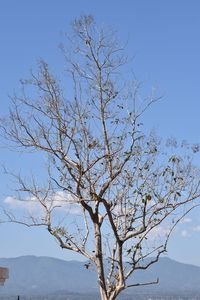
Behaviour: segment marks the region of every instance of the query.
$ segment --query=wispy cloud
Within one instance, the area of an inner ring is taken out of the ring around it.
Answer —
[[[169,230],[171,230],[167,227],[163,226],[158,226],[156,227],[151,231],[150,236],[151,239],[161,238],[169,234]]]
[[[195,226],[197,227],[193,227],[193,231],[196,232],[200,232],[200,225]]]
[[[192,235],[186,230],[182,230],[181,232],[181,236],[185,238],[188,238]]]
[[[188,217],[183,218],[180,222],[180,224],[185,224],[193,222],[192,221],[192,219]]]
[[[39,204],[36,200],[36,198],[32,197],[22,200],[16,199],[18,198],[11,196],[9,196],[4,199],[4,203],[9,206],[13,209],[27,209],[29,211],[35,211],[39,209]]]
[[[76,198],[71,195],[70,194],[63,191],[58,191],[53,194],[51,198],[50,197],[46,199],[45,203],[48,208],[52,208],[55,207],[59,210],[64,211],[68,213],[75,214],[79,214],[81,210],[80,209],[80,205],[78,204]],[[22,200],[12,196],[9,196],[4,199],[4,203],[12,209],[19,210],[25,210],[29,212],[30,213],[39,213],[44,211],[44,208],[40,203],[36,197],[28,197]]]

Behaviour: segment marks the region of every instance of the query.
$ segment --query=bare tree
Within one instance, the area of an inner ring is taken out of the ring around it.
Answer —
[[[14,175],[20,185],[15,201],[21,201],[28,211],[27,216],[17,216],[15,212],[5,211],[9,221],[16,222],[29,226],[45,226],[50,234],[57,240],[61,248],[77,252],[87,259],[86,268],[95,265],[102,300],[114,300],[126,288],[157,283],[157,279],[150,282],[138,283],[134,281],[134,273],[138,270],[145,270],[159,260],[160,255],[166,251],[168,240],[174,228],[185,215],[198,204],[197,199],[200,193],[199,170],[194,166],[190,157],[185,156],[182,150],[169,155],[167,150],[163,151],[162,142],[152,133],[146,134],[141,121],[147,108],[158,99],[152,94],[141,102],[140,85],[134,81],[130,82],[127,67],[128,60],[124,54],[124,48],[120,46],[113,30],[98,29],[91,16],[84,16],[73,23],[73,36],[67,39],[67,46],[60,46],[65,57],[67,83],[58,80],[52,75],[46,62],[40,60],[38,73],[32,73],[30,80],[22,80],[22,95],[12,97],[12,107],[9,117],[2,121],[1,129],[6,138],[13,142],[14,146],[29,151],[37,151],[46,155],[48,163],[45,175],[45,183],[37,182],[36,178],[27,181],[20,175]]]

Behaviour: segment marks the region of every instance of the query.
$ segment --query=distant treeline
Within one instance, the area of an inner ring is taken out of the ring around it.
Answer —
[[[38,296],[1,296],[0,299],[3,300],[100,300],[99,296],[96,294],[68,294],[66,295],[58,295]],[[130,295],[121,295],[118,300],[200,300],[200,296],[198,295],[187,296],[181,295],[173,295],[175,296],[170,295],[166,295],[166,296],[162,295],[138,294],[132,295],[128,294]]]

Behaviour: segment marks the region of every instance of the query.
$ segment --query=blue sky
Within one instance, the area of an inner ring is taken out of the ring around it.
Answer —
[[[60,53],[57,47],[62,38],[62,32],[70,31],[70,22],[82,14],[92,14],[98,23],[103,23],[117,28],[122,41],[130,40],[127,49],[129,55],[134,57],[132,68],[138,79],[143,81],[144,90],[147,91],[154,87],[163,95],[163,99],[153,107],[146,117],[146,127],[155,128],[161,137],[174,136],[180,139],[186,139],[190,142],[200,142],[200,120],[199,116],[200,108],[200,20],[199,16],[200,6],[199,0],[170,0],[166,1],[158,0],[128,0],[124,1],[118,0],[92,0],[75,0],[71,1],[57,0],[2,0],[0,4],[0,94],[1,116],[9,110],[9,100],[8,95],[19,89],[19,79],[27,77],[30,68],[35,66],[37,59],[42,57],[49,62],[55,71],[62,67]],[[4,224],[0,226],[1,245],[0,250],[0,257],[10,257],[29,254],[53,256],[68,259],[78,258],[70,253],[62,251],[45,230],[34,229],[30,230],[21,226]],[[199,253],[200,249],[200,210],[189,218],[186,223],[179,226],[169,245],[169,256],[178,260],[200,265]],[[10,152],[0,145],[1,163],[13,168],[22,170],[28,174],[33,165],[40,169],[40,164],[36,156],[24,160],[22,155]],[[1,183],[0,202],[10,193],[12,182],[0,171]],[[197,158],[197,163],[200,162],[200,158]]]

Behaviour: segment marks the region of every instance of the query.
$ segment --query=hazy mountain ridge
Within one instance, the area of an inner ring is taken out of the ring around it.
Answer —
[[[40,295],[49,294],[61,295],[73,293],[93,294],[97,293],[97,281],[95,272],[92,268],[87,270],[84,265],[84,262],[72,261],[66,261],[54,258],[46,257],[24,256],[16,258],[0,258],[0,266],[8,267],[10,271],[10,277],[7,281],[4,287],[0,287],[0,295]],[[137,272],[135,273],[134,282],[143,282],[159,278],[159,284],[154,286],[136,288],[128,290],[128,293],[143,293],[147,292],[159,294],[185,294],[200,295],[200,267],[177,262],[168,258],[161,258],[159,263],[154,265],[147,271]]]

